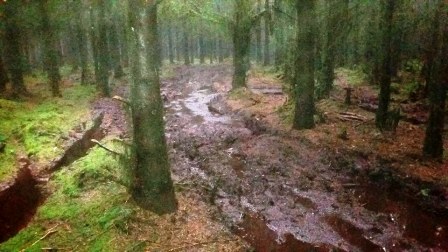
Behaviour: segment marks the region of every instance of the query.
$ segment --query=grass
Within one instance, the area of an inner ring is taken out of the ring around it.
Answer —
[[[117,245],[113,241],[118,237],[128,233],[128,222],[136,210],[134,205],[126,203],[129,197],[126,189],[110,180],[111,171],[118,174],[121,168],[120,162],[109,153],[99,148],[93,148],[89,154],[71,165],[56,173],[49,184],[54,192],[47,200],[44,205],[39,208],[34,220],[31,224],[14,237],[0,245],[0,251],[18,251],[22,249],[29,251],[40,251],[44,248],[65,249],[70,246],[70,250],[81,251],[108,251],[117,250]],[[49,230],[53,229],[54,233],[39,241]],[[116,150],[119,145],[113,145]]]
[[[360,68],[351,69],[345,68],[339,68],[335,70],[336,75],[339,76],[343,76],[347,79],[347,84],[351,86],[360,86],[366,83],[367,76],[366,75]]]
[[[0,141],[6,142],[6,148],[4,153],[0,155],[0,182],[13,176],[16,170],[16,156],[20,154],[25,154],[34,159],[39,163],[45,163],[62,153],[61,137],[77,125],[88,115],[90,102],[93,98],[95,93],[95,86],[82,86],[77,83],[70,87],[63,88],[63,98],[55,98],[51,97],[34,99],[19,102],[0,99]],[[42,78],[38,74],[35,79],[27,78],[27,82],[32,82],[32,92],[39,89],[43,84],[38,84]]]

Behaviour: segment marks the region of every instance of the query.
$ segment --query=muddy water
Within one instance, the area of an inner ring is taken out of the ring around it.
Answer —
[[[178,68],[179,77],[164,83],[163,89],[170,97],[167,102],[167,133],[172,155],[174,175],[182,180],[191,180],[202,187],[210,187],[213,194],[209,200],[217,206],[225,222],[257,251],[448,251],[447,217],[419,207],[413,196],[405,197],[397,191],[371,184],[328,166],[321,157],[325,155],[320,148],[300,139],[292,139],[287,135],[269,135],[268,131],[257,134],[245,126],[243,116],[221,108],[225,108],[224,94],[212,91],[217,81],[225,86],[231,72],[225,67]],[[280,90],[258,90],[258,92],[267,95],[278,95]],[[348,179],[354,186],[347,186]]]

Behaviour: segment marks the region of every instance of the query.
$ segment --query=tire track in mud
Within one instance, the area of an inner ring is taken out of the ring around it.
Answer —
[[[286,133],[274,131],[256,121],[249,115],[243,112],[231,112],[226,106],[224,93],[219,93],[213,90],[228,90],[231,74],[229,66],[209,66],[177,67],[175,77],[164,81],[162,87],[166,103],[167,135],[175,180],[191,182],[200,190],[205,190],[206,200],[217,206],[224,222],[258,251],[389,251],[426,250],[445,251],[448,247],[447,220],[443,221],[443,216],[434,216],[423,211],[416,211],[418,215],[425,215],[430,224],[422,231],[408,230],[418,228],[406,225],[411,217],[418,220],[419,216],[409,215],[404,220],[408,208],[416,209],[415,202],[408,202],[393,211],[381,208],[367,207],[380,203],[373,197],[360,197],[365,194],[384,195],[383,190],[377,186],[364,187],[368,182],[350,176],[340,169],[350,170],[343,164],[335,164],[328,161],[332,159],[330,153],[302,138],[293,137]],[[383,201],[391,200],[387,194]]]

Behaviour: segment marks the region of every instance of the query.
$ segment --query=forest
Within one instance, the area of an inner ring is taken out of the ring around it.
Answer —
[[[446,96],[448,85],[448,2],[444,0],[29,0],[0,0],[0,251],[285,251],[448,251],[448,180]]]

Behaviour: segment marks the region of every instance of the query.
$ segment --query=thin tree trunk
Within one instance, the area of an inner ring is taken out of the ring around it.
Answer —
[[[206,49],[204,48],[206,47],[204,39],[202,32],[200,35],[199,33],[199,52],[200,64],[204,64],[205,62]]]
[[[335,51],[337,50],[335,38],[335,26],[338,22],[337,17],[334,12],[337,7],[337,1],[329,1],[327,4],[327,25],[326,23],[327,34],[325,42],[323,56],[324,56],[323,61],[322,69],[323,79],[323,90],[322,94],[324,97],[328,97],[333,86],[334,77],[335,57]]]
[[[184,64],[188,66],[190,65],[190,59],[189,42],[188,35],[187,31],[183,31],[183,40],[182,38],[183,48]]]
[[[107,29],[105,3],[106,0],[99,0],[99,7],[98,5],[99,11],[98,19],[99,37],[98,41],[99,75],[99,82],[98,84],[103,96],[108,97],[110,96],[110,90],[108,81],[110,65],[109,59],[109,55],[107,39]]]
[[[264,28],[264,60],[263,65],[266,66],[270,64],[270,32],[271,18],[271,14],[269,0],[265,0],[265,9]]]
[[[257,21],[255,27],[256,45],[256,59],[257,63],[261,64],[263,57],[262,48],[262,44],[261,42],[262,36],[261,21]],[[257,0],[257,12],[260,13],[261,11],[261,0]]]
[[[6,64],[11,80],[12,84],[13,97],[17,97],[21,95],[27,95],[29,94],[24,84],[23,74],[23,63],[24,59],[20,48],[21,48],[20,30],[18,26],[16,18],[19,16],[20,10],[19,12],[20,4],[18,1],[8,1],[3,3],[4,7],[3,17],[4,23],[3,46],[4,44],[4,57]]]
[[[91,5],[89,10],[90,20],[90,33],[89,31],[91,41],[92,53],[94,66],[95,82],[98,83],[100,82],[99,65],[99,56],[98,41],[98,37],[96,33],[96,26],[94,11],[92,6]]]
[[[0,56],[0,93],[3,93],[6,89],[6,84],[8,83],[9,79],[7,73],[5,69],[1,55]]]
[[[174,55],[173,40],[173,36],[172,31],[171,24],[168,24],[167,28],[168,44],[168,52],[170,64],[174,64]]]
[[[391,50],[392,34],[393,18],[395,6],[395,0],[381,0],[382,9],[383,13],[382,24],[383,29],[382,35],[381,52],[382,58],[381,62],[380,81],[380,85],[379,102],[378,109],[376,113],[376,126],[380,129],[385,129],[389,106],[390,98],[391,72]]]
[[[81,69],[81,85],[85,85],[87,81],[88,70],[87,66],[88,56],[87,41],[83,26],[82,9],[82,5],[81,1],[74,1],[73,4],[74,4],[75,20],[74,19],[75,27],[76,39],[77,47],[79,58]]]
[[[61,78],[59,71],[58,60],[57,58],[58,54],[57,50],[55,49],[56,45],[56,37],[53,29],[50,24],[47,7],[47,0],[39,0],[39,9],[41,17],[41,31],[44,35],[43,37],[44,57],[45,67],[49,77],[52,94],[55,97],[61,96],[59,85]]]
[[[295,86],[295,110],[293,124],[293,129],[308,129],[314,127],[314,71],[315,57],[314,53],[315,41],[315,33],[314,29],[316,28],[315,5],[315,0],[305,0],[303,1],[297,1],[296,6],[297,10],[298,34],[296,67]]]

